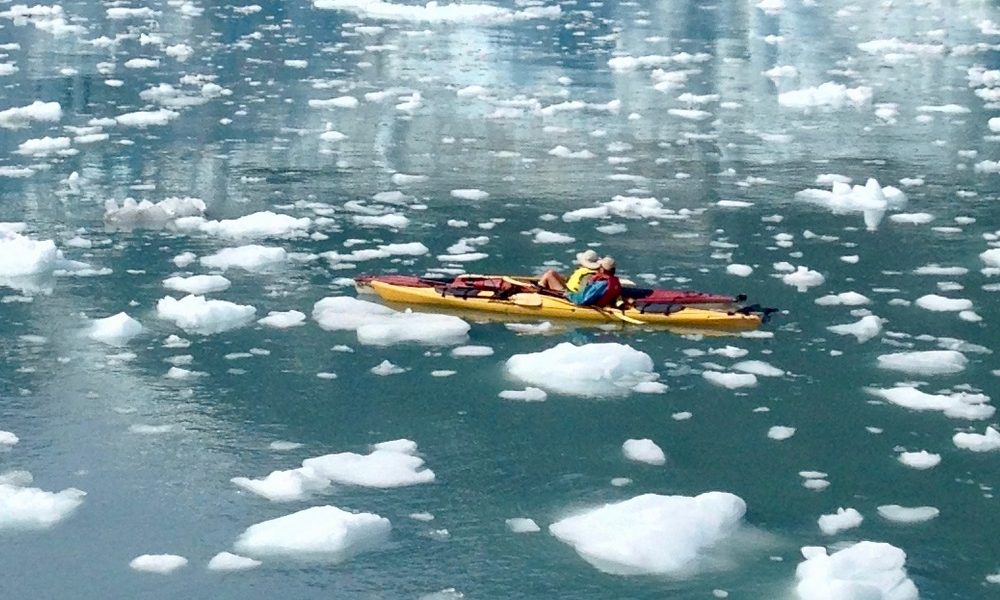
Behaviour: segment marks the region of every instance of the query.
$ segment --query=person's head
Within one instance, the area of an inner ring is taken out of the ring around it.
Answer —
[[[583,267],[596,270],[599,266],[599,255],[592,249],[588,249],[577,254],[576,257],[577,264]]]
[[[616,264],[614,258],[607,256],[602,258],[597,261],[598,266],[598,270],[612,274],[614,274],[616,269]]]

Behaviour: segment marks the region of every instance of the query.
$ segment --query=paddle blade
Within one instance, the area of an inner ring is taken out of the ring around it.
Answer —
[[[542,299],[540,295],[536,293],[519,293],[511,296],[510,300],[517,306],[528,307],[542,307]]]

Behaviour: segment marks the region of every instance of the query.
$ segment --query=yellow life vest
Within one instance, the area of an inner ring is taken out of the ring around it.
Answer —
[[[584,287],[589,280],[596,272],[596,270],[585,267],[578,267],[566,281],[566,287],[569,292],[577,292]]]

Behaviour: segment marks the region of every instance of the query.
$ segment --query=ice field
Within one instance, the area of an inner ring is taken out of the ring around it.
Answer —
[[[824,600],[966,599],[1000,597],[998,381],[1000,289],[1000,5],[975,1],[514,1],[411,4],[378,0],[303,0],[258,4],[131,0],[0,6],[0,596],[7,598],[188,598],[487,599],[730,598]],[[352,277],[365,273],[533,273],[567,268],[586,246],[615,257],[622,273],[645,286],[739,294],[783,311],[756,332],[710,335],[410,311],[355,294]]]

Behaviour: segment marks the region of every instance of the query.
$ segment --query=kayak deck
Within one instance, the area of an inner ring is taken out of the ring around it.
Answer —
[[[482,292],[474,296],[460,296],[445,294],[433,287],[423,287],[395,284],[374,279],[365,283],[384,301],[405,304],[436,306],[460,310],[472,310],[538,319],[562,319],[611,323],[629,323],[642,326],[674,326],[692,328],[735,330],[748,330],[758,328],[762,321],[760,315],[695,308],[688,306],[677,306],[666,312],[641,311],[633,308],[624,310],[574,305],[563,297],[531,293],[516,293],[508,297],[494,297],[491,292]]]

